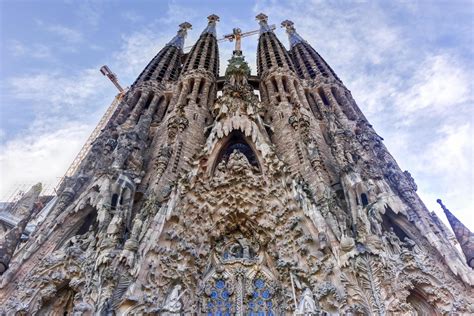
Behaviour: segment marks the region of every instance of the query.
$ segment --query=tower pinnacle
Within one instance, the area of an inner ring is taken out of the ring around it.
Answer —
[[[262,34],[268,32],[272,32],[272,30],[270,26],[268,24],[268,16],[263,13],[261,13],[257,15],[256,18],[259,22],[260,27],[260,34]]]
[[[286,31],[288,35],[290,44],[290,48],[291,48],[296,45],[296,44],[305,42],[305,40],[296,32],[293,21],[287,20],[286,20],[281,23],[281,26],[286,28]]]
[[[202,34],[208,33],[214,35],[216,38],[216,23],[220,20],[219,16],[213,14],[209,16],[208,17],[208,24],[206,28],[204,30]]]
[[[187,31],[188,29],[192,29],[192,25],[188,22],[184,22],[179,25],[179,29],[176,36],[166,45],[169,46],[174,46],[182,50],[184,46],[184,42],[185,38],[187,35]]]

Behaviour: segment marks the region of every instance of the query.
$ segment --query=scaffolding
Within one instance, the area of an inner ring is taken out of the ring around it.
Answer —
[[[128,88],[123,89],[118,82],[117,77],[108,67],[104,65],[100,69],[100,71],[103,75],[108,77],[117,88],[119,92],[115,97],[113,101],[104,114],[93,131],[92,132],[83,146],[67,170],[65,174],[59,181],[59,182],[55,188],[55,192],[61,185],[66,177],[70,177],[74,175],[83,159],[86,157],[89,152],[94,141],[105,127],[108,122],[116,110],[118,106],[127,92]]]
[[[70,177],[74,175],[83,159],[84,159],[89,152],[94,141],[105,127],[107,123],[110,119],[127,91],[128,90],[123,90],[117,94],[110,106],[109,106],[99,122],[90,135],[84,145],[76,156],[72,163],[67,170],[64,176],[60,180],[56,188],[56,189],[60,187],[63,181],[66,177]]]

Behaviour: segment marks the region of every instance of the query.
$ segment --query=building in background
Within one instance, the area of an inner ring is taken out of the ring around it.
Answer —
[[[456,230],[463,252],[458,250],[456,238],[437,218],[433,217],[416,194],[416,184],[408,172],[400,169],[356,104],[347,88],[313,47],[298,35],[291,21],[282,22],[289,36],[290,50],[286,49],[273,32],[264,13],[257,16],[260,25],[257,56],[257,75],[253,76],[240,48],[241,32],[236,28],[233,34],[236,46],[223,77],[219,77],[219,55],[216,34],[217,15],[211,15],[207,26],[188,54],[183,53],[184,42],[190,23],[181,24],[177,35],[157,54],[127,91],[71,176],[62,182],[57,195],[46,207],[38,226],[24,243],[19,243],[19,230],[0,246],[2,266],[0,305],[3,313],[50,314],[269,315],[374,314],[420,314],[473,313],[472,233],[456,221]],[[26,217],[38,211],[31,202]]]

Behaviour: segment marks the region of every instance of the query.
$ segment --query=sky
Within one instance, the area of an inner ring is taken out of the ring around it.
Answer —
[[[472,230],[474,230],[473,111],[474,51],[474,2],[457,0],[391,1],[329,1],[307,0],[275,1],[268,0],[248,1],[146,1],[0,0],[0,201],[8,200],[16,190],[41,181],[49,189],[55,186],[75,157],[118,91],[98,70],[106,63],[117,75],[123,86],[129,86],[155,54],[175,35],[180,23],[187,21],[192,24],[185,46],[193,44],[206,25],[208,14],[217,14],[220,18],[218,36],[230,33],[235,26],[247,31],[259,28],[254,16],[261,12],[269,15],[269,23],[277,25],[276,35],[288,47],[287,36],[279,24],[286,19],[293,20],[298,33],[321,54],[351,91],[359,106],[378,133],[403,170],[408,170],[416,180],[419,194],[429,209],[445,219],[435,199],[441,198],[448,208]],[[255,74],[257,35],[243,39],[243,51]],[[222,73],[232,51],[232,43],[222,42],[219,47]]]

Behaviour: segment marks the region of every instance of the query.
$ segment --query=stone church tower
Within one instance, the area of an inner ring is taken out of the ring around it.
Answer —
[[[77,315],[380,315],[388,314],[427,315],[474,313],[473,291],[474,275],[454,236],[424,205],[416,193],[416,185],[408,172],[401,170],[356,104],[347,88],[313,47],[298,35],[291,21],[282,22],[289,36],[290,50],[286,49],[269,26],[265,14],[257,15],[260,26],[257,56],[257,76],[253,76],[241,50],[235,49],[223,77],[219,77],[219,55],[216,34],[217,15],[211,15],[207,26],[188,54],[183,53],[184,38],[191,24],[181,23],[178,33],[152,60],[133,84],[74,175],[63,182],[57,197],[39,213],[44,218],[26,242],[20,243],[18,232],[0,246],[2,270],[0,296],[0,314]],[[472,250],[472,233],[463,229],[466,239],[460,243]]]

